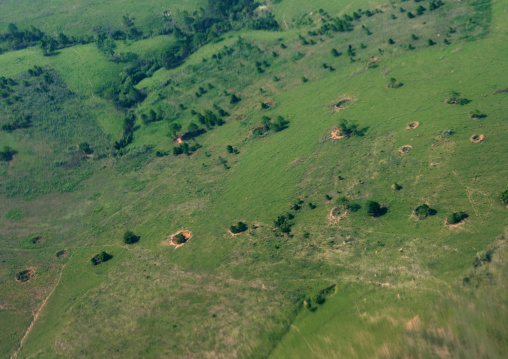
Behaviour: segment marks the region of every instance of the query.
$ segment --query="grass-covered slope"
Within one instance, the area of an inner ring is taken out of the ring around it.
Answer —
[[[1,102],[0,124],[20,125],[19,116],[32,115],[29,127],[0,132],[0,143],[17,151],[12,160],[0,162],[0,328],[0,356],[37,357],[319,357],[502,357],[506,350],[506,208],[499,196],[506,188],[507,119],[508,73],[504,58],[508,30],[503,15],[508,8],[506,1],[450,1],[430,12],[430,2],[330,4],[323,0],[311,6],[285,0],[267,4],[283,30],[269,32],[240,29],[200,48],[182,65],[170,70],[160,69],[135,85],[146,98],[126,111],[113,105],[104,88],[124,77],[132,64],[107,61],[94,44],[72,46],[49,58],[33,48],[0,54],[1,75],[16,81]],[[117,44],[117,52],[144,56],[174,43],[173,35]],[[337,16],[360,14],[348,32],[318,31]],[[114,146],[126,134],[124,118],[136,119],[131,127],[132,142],[119,149]],[[185,229],[191,238],[177,248],[171,236]],[[95,266],[90,259],[104,251],[113,257]],[[131,229],[140,241],[125,245],[123,235]],[[468,218],[452,226],[452,213],[465,212]],[[43,69],[39,76],[27,73],[35,64]],[[238,222],[247,223],[248,229],[237,234]],[[472,135],[484,135],[483,142],[471,142]],[[189,139],[196,127],[206,132]],[[349,129],[351,136],[334,140]],[[431,210],[414,211],[426,203]],[[419,5],[427,9],[417,16]]]

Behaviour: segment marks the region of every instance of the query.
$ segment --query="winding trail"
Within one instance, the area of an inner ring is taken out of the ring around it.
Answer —
[[[58,279],[55,285],[51,291],[42,303],[35,314],[29,326],[20,342],[18,347],[16,351],[11,355],[10,359],[17,359],[18,355],[31,331],[33,329],[34,325],[38,319],[42,310],[45,306],[46,305],[48,300],[51,296],[59,284],[64,270],[67,265],[70,261],[72,257],[72,255],[68,262],[64,264],[62,268]]]

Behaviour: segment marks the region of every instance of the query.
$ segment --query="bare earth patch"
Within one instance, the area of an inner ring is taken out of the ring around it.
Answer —
[[[406,126],[406,130],[415,129],[418,127],[419,127],[420,123],[418,121],[414,121],[410,123]]]
[[[170,236],[164,243],[170,246],[174,246],[175,248],[176,249],[182,246],[188,242],[192,237],[192,232],[185,230],[181,230],[171,235]],[[185,241],[182,243],[178,243],[177,239],[176,241],[176,236],[178,235],[181,234],[185,237]]]
[[[482,135],[475,134],[469,138],[472,143],[479,143],[484,141],[486,137],[485,135],[481,134]]]
[[[338,112],[347,108],[351,106],[356,100],[356,98],[346,96],[338,100],[334,103],[333,108],[335,112]]]
[[[419,315],[417,315],[407,322],[405,327],[407,331],[415,331],[419,329],[421,325],[421,321],[420,320]]]
[[[31,267],[18,273],[15,277],[16,281],[19,282],[23,283],[28,282],[35,276],[35,268]]]
[[[228,229],[227,232],[233,237],[239,236],[240,235],[245,232],[245,231],[237,233],[236,234],[230,231],[232,230]]]
[[[401,146],[398,150],[400,154],[401,153],[403,155],[407,154],[412,150],[412,146],[410,145],[403,145],[405,146]]]
[[[340,129],[339,129],[332,131],[330,137],[332,139],[342,139],[346,136],[340,134]]]
[[[458,228],[462,226],[465,222],[465,220],[462,220],[461,222],[454,224],[452,224],[448,223],[447,219],[446,218],[444,223],[445,227],[452,229],[450,228]]]
[[[328,218],[330,221],[337,222],[339,221],[347,215],[347,210],[343,210],[338,207],[334,207],[331,211],[328,216]]]

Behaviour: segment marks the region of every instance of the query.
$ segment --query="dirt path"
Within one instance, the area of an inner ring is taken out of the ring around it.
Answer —
[[[286,29],[287,31],[288,29],[288,25],[285,19],[285,14],[283,15],[283,19]]]
[[[35,314],[28,328],[20,342],[20,343],[16,351],[12,354],[11,359],[15,359],[17,358],[19,353],[23,346],[23,345],[34,326],[34,325],[38,319],[40,314],[42,310],[45,306],[48,300],[51,296],[59,284],[60,281],[65,267],[66,267],[72,257],[72,256],[66,264],[64,264],[62,268],[58,279],[55,285],[51,291],[42,303]]]

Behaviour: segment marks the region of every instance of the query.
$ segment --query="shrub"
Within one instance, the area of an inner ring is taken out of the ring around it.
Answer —
[[[138,242],[140,238],[140,236],[135,235],[133,232],[128,230],[124,233],[123,238],[124,243],[128,244],[132,244]]]
[[[436,44],[432,39],[428,39],[427,42],[428,42],[428,46],[432,46]]]
[[[32,275],[32,271],[30,270],[25,270],[18,272],[16,275],[16,279],[21,282],[25,282],[31,279]]]
[[[400,185],[396,183],[394,183],[393,185],[392,183],[391,189],[397,191],[401,190],[403,187]]]
[[[91,154],[93,153],[93,149],[91,149],[90,145],[88,143],[84,142],[84,143],[79,144],[79,149],[86,154]]]
[[[91,261],[93,265],[97,265],[101,263],[105,262],[113,258],[113,256],[109,254],[104,251],[100,252],[102,253],[96,254],[93,258],[92,256]]]
[[[234,104],[238,103],[241,99],[234,94],[233,93],[230,100],[230,104],[234,105]]]
[[[355,135],[359,136],[363,136],[366,130],[365,128],[363,129],[359,129],[357,124],[351,123],[350,125],[347,120],[342,119],[338,126],[340,130],[340,134],[346,137],[349,137]]]
[[[465,219],[468,218],[468,214],[464,212],[460,211],[459,212],[455,212],[450,215],[446,220],[448,224],[456,224],[461,222]]]
[[[248,226],[244,223],[240,221],[236,224],[238,225],[233,225],[230,227],[230,231],[234,234],[242,233],[248,229]]]
[[[391,38],[388,39],[388,44],[392,45],[395,44],[394,40]]]
[[[334,57],[338,57],[342,54],[339,51],[334,48],[332,48],[331,53]]]
[[[504,204],[508,204],[508,190],[504,190],[506,191],[500,193],[500,199]]]

